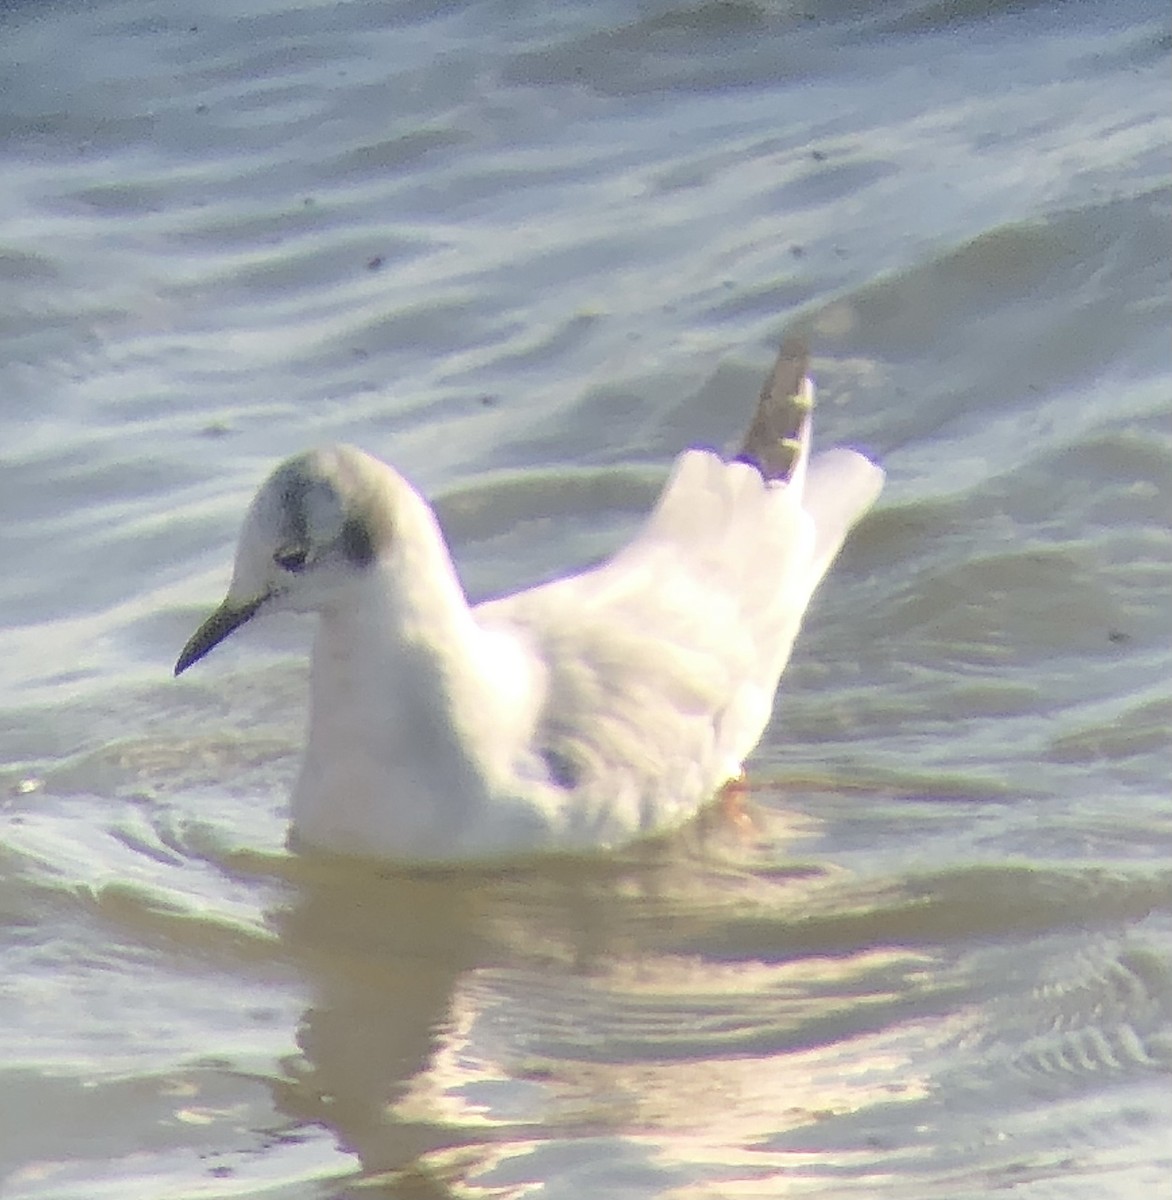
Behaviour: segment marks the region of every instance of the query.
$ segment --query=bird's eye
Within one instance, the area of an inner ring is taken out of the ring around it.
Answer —
[[[298,545],[279,548],[273,555],[273,561],[282,569],[291,573],[297,573],[303,570],[308,560],[309,552],[307,547]]]

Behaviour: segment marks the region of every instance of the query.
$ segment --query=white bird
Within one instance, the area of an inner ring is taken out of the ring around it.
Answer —
[[[291,845],[407,862],[453,862],[610,847],[682,824],[739,774],[771,717],[774,694],[810,598],[851,528],[877,498],[884,473],[860,453],[836,448],[809,458],[813,393],[803,346],[786,342],[762,394],[754,419],[735,458],[696,448],[679,455],[653,512],[633,539],[603,564],[506,597],[470,607],[431,506],[395,469],[349,445],[316,449],[283,462],[260,488],[245,518],[226,600],[185,645],[174,670],[179,675],[243,623],[268,612],[316,611],[321,617],[313,649],[307,747],[291,801]]]

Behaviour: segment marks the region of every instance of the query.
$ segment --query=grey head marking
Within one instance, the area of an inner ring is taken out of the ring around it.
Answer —
[[[273,478],[277,509],[277,546],[272,559],[284,570],[298,574],[330,547],[335,547],[347,563],[359,568],[368,566],[375,559],[379,545],[390,540],[390,522],[385,503],[378,506],[372,472],[373,462],[351,447],[330,447],[297,456],[279,467]]]

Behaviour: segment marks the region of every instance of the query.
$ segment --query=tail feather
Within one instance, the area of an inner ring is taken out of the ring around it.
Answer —
[[[851,528],[873,504],[882,488],[886,476],[882,469],[858,452],[842,448],[834,448],[816,455],[810,461],[804,487],[802,505],[813,520],[815,527],[814,570],[816,578],[820,578],[829,567]]]

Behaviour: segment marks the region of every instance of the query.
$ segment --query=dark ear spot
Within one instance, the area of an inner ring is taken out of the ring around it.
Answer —
[[[340,543],[343,554],[347,560],[355,566],[364,567],[370,564],[375,557],[373,540],[370,530],[365,521],[358,517],[350,517],[344,522],[340,537]]]

